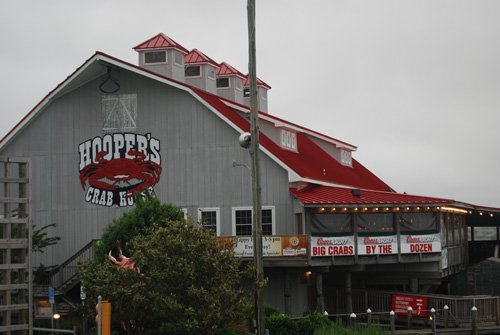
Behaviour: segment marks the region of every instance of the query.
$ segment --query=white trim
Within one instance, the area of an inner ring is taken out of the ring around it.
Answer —
[[[250,210],[252,214],[252,224],[253,222],[253,207],[251,206],[235,206],[237,207],[232,207],[231,221],[232,229],[232,236],[236,236],[236,211]],[[275,206],[262,206],[262,210],[269,210],[269,208],[272,212],[272,235],[276,235],[276,213]]]
[[[143,59],[143,64],[146,65],[153,65],[166,64],[170,63],[168,61],[169,59],[167,50],[158,50],[154,51],[146,51],[142,53]],[[164,52],[165,56],[165,62],[154,62],[150,63],[146,62],[145,57],[146,53],[151,53],[153,52]]]
[[[220,208],[218,207],[204,207],[202,208],[198,208],[197,212],[198,214],[198,224],[199,222],[202,227],[201,218],[202,211],[203,212],[215,212],[216,214],[216,235],[219,236],[220,236],[221,232],[220,221]]]

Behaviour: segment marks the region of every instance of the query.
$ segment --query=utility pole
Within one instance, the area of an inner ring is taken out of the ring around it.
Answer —
[[[247,0],[248,29],[249,45],[249,54],[250,110],[251,132],[251,143],[250,150],[251,160],[253,208],[253,239],[254,261],[256,269],[255,308],[257,327],[257,335],[265,335],[265,321],[263,293],[264,274],[263,263],[262,236],[262,228],[261,217],[262,213],[261,196],[259,159],[259,136],[258,113],[257,87],[256,64],[255,22],[255,0]]]

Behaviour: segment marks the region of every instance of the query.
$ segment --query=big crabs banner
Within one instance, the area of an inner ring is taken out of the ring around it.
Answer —
[[[91,139],[79,144],[79,166],[80,180],[82,187],[86,191],[85,200],[90,203],[107,207],[114,206],[126,207],[134,205],[134,196],[141,193],[147,189],[151,191],[153,186],[159,182],[161,172],[160,141],[149,134],[143,135],[131,133],[113,133]]]
[[[317,257],[328,256],[351,256],[355,254],[355,249],[354,236],[311,236],[311,256]]]

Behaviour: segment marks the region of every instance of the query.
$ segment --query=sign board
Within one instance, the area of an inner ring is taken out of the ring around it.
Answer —
[[[439,232],[434,234],[416,235],[401,235],[401,254],[414,253],[424,253],[441,252],[441,240]]]
[[[429,298],[421,296],[413,296],[394,294],[392,296],[391,308],[396,314],[401,315],[408,315],[408,307],[412,306],[413,312],[412,316],[426,317],[428,313],[427,308],[428,310],[428,302]]]
[[[398,254],[397,239],[397,235],[390,235],[388,236],[358,236],[358,255],[370,255],[393,254]]]
[[[307,249],[308,241],[307,236],[262,236],[263,256],[266,257],[288,257],[307,256]],[[236,257],[253,257],[253,238],[249,236],[242,237],[219,237],[219,242],[224,248],[231,249],[234,251]]]
[[[35,317],[38,318],[52,318],[53,314],[52,310],[52,306],[49,300],[47,299],[36,299],[34,305],[35,313]]]
[[[54,304],[55,302],[55,291],[53,287],[49,287],[48,289],[48,293],[49,299],[50,304]]]
[[[354,236],[311,236],[311,256],[316,257],[346,256],[351,256],[355,254],[355,249]]]

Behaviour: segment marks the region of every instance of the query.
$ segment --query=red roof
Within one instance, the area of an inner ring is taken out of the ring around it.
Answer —
[[[259,140],[262,147],[268,150],[271,154],[275,156],[299,176],[306,179],[353,187],[382,191],[390,191],[391,188],[357,161],[353,159],[353,163],[352,167],[344,166],[322,149],[304,134],[299,132],[297,135],[297,142],[298,152],[291,151],[283,148],[276,143],[264,134],[260,133]],[[193,88],[196,94],[212,106],[227,119],[244,131],[250,131],[250,122],[221,101],[219,97],[198,89]]]
[[[270,86],[263,81],[261,79],[257,78],[257,86],[259,86],[263,87],[267,89],[271,89],[271,86]],[[247,75],[245,80],[244,81],[243,86],[246,87],[250,85],[250,82],[249,75]]]
[[[240,72],[230,65],[225,62],[222,62],[219,67],[216,74],[220,76],[236,75],[244,79],[245,76]]]
[[[345,188],[316,185],[316,186],[307,187],[302,190],[295,188],[290,189],[291,194],[305,205],[394,205],[438,205],[455,203],[454,200],[429,197],[404,194],[392,192],[386,192],[366,190],[360,190],[360,196],[353,195],[353,190]]]
[[[169,37],[162,33],[160,33],[155,36],[140,44],[133,48],[134,50],[149,49],[157,49],[174,48],[185,54],[189,54],[189,51],[181,45]]]
[[[213,60],[197,49],[194,49],[184,57],[184,63],[187,64],[200,64],[205,63],[210,64],[216,67],[220,66]]]

